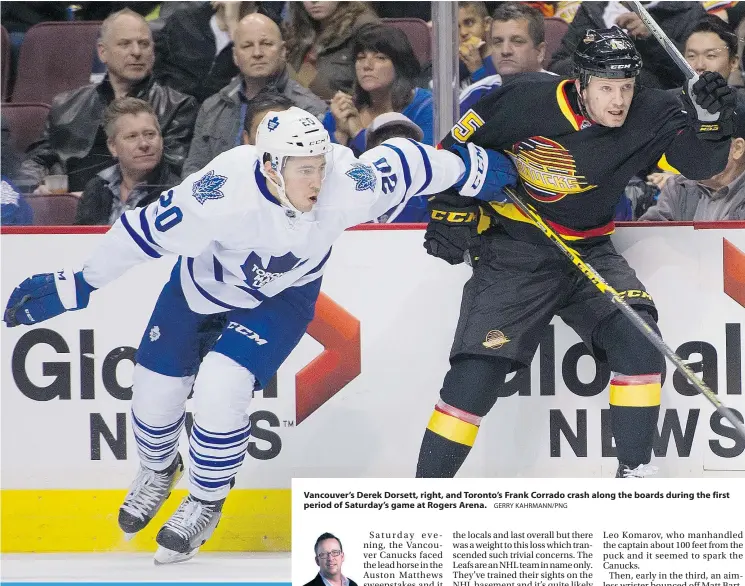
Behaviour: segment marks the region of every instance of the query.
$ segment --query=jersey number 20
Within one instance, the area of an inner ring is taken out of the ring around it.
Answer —
[[[173,199],[173,190],[170,190],[166,193],[161,195],[159,201],[159,206],[164,209],[156,218],[154,223],[157,230],[161,232],[165,232],[181,222],[183,218],[183,214],[180,208],[177,206],[170,207]]]
[[[391,193],[394,190],[397,183],[397,178],[396,174],[392,173],[392,169],[384,156],[373,163],[374,167],[382,174],[382,189],[385,194]]]

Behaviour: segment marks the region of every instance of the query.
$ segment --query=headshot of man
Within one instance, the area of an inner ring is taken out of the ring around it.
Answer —
[[[358,586],[354,581],[343,575],[342,570],[344,559],[344,554],[341,542],[337,537],[327,532],[320,535],[316,541],[314,548],[315,557],[315,561],[319,568],[319,572],[314,579],[307,583],[305,586]]]

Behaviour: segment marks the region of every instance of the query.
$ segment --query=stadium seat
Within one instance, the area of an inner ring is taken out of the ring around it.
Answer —
[[[25,196],[26,200],[33,209],[34,225],[73,225],[75,218],[79,197],[69,194],[53,194],[51,195],[29,195]]]
[[[397,28],[405,33],[420,64],[425,65],[432,61],[432,43],[431,32],[425,21],[417,18],[381,18],[383,24]]]
[[[16,78],[11,98],[12,102],[41,102],[51,104],[53,97],[64,91],[74,89],[89,83],[94,51],[100,28],[100,21],[72,21],[70,22],[43,22],[33,26],[27,32],[21,45]]]
[[[548,66],[555,51],[559,49],[562,40],[568,30],[569,26],[563,19],[553,17],[545,19],[545,33],[546,49],[543,64],[544,69]]]
[[[26,152],[27,148],[41,136],[50,107],[46,104],[40,103],[4,103],[1,108],[3,117],[7,120],[10,128],[10,143],[18,152]]]
[[[3,102],[8,101],[9,82],[11,59],[11,45],[9,33],[3,25],[0,38],[0,65],[1,69],[0,74],[0,95]]]

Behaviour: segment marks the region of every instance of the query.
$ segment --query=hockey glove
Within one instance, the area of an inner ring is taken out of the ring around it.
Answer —
[[[470,248],[470,258],[477,261],[478,253],[479,234],[489,226],[489,218],[485,216],[481,208],[473,198],[446,194],[440,194],[430,199],[428,203],[428,210],[429,220],[425,234],[424,246],[428,254],[443,259],[452,265],[461,264]]]
[[[485,201],[505,202],[510,200],[503,190],[506,185],[514,187],[517,183],[518,177],[514,164],[508,157],[497,151],[483,148],[468,142],[467,146],[453,145],[452,150],[464,161],[466,170],[462,178],[453,186],[462,196],[473,197]]]
[[[95,288],[88,284],[83,277],[82,271],[75,273],[69,270],[64,270],[51,274],[39,274],[26,279],[12,292],[5,310],[3,319],[9,328],[19,325],[30,325],[47,320],[69,310],[77,310],[85,308],[88,304],[90,294]]]
[[[719,73],[706,71],[700,76],[689,79],[683,89],[683,97],[689,117],[700,138],[708,140],[715,140],[726,139],[732,135],[734,128],[733,115],[736,103],[736,95],[733,89],[727,85],[727,81]]]

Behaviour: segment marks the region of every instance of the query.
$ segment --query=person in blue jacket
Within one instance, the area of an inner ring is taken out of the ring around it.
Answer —
[[[365,151],[365,130],[378,115],[388,112],[400,112],[423,130],[423,143],[433,145],[433,101],[431,91],[416,87],[416,79],[420,72],[420,65],[405,34],[397,28],[381,25],[374,25],[362,28],[355,40],[354,47],[356,79],[350,94],[339,90],[331,100],[330,109],[322,122],[334,142],[348,146],[357,154]]]

